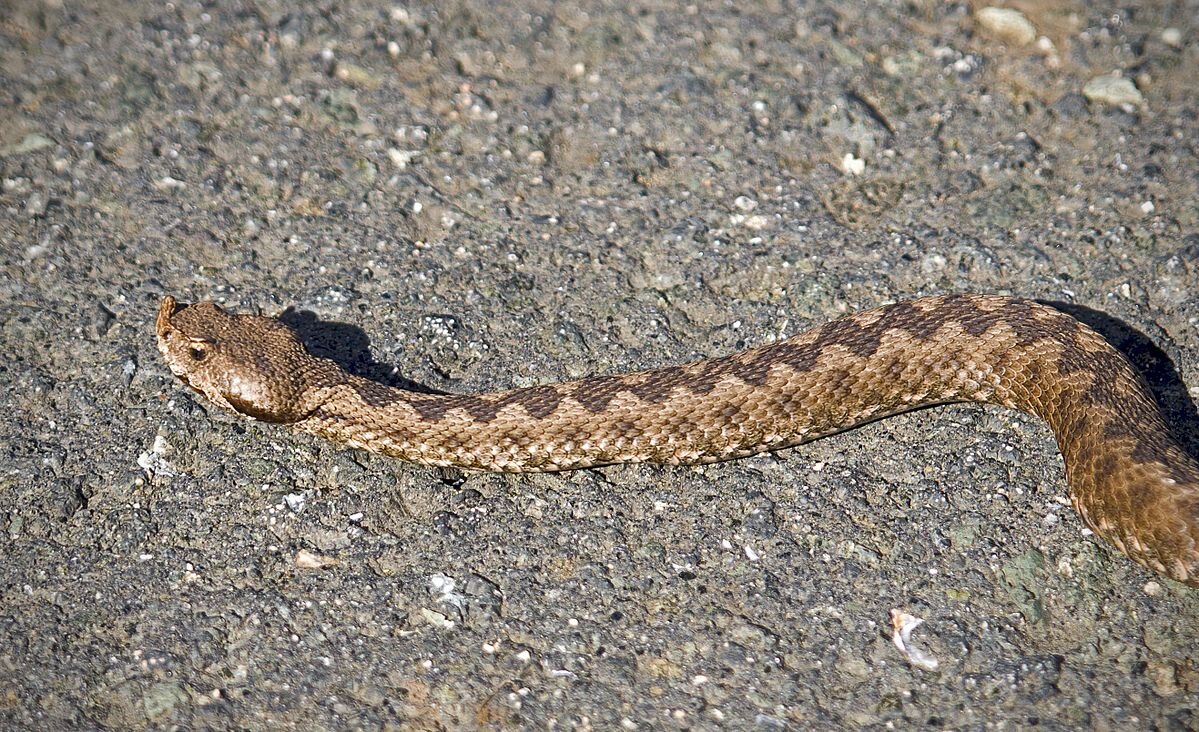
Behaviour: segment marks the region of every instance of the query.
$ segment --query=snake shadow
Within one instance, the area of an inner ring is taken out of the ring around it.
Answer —
[[[1152,339],[1123,321],[1106,313],[1076,304],[1042,299],[1041,303],[1059,310],[1083,322],[1099,333],[1126,356],[1145,380],[1179,443],[1193,456],[1199,459],[1199,413],[1172,360]],[[309,352],[316,356],[333,360],[349,373],[387,385],[427,394],[447,394],[443,391],[404,377],[397,366],[375,360],[370,348],[370,340],[365,331],[355,325],[320,319],[315,313],[288,308],[278,317],[294,330]]]
[[[321,319],[311,311],[299,311],[289,307],[277,317],[293,330],[310,353],[315,356],[332,360],[349,373],[386,385],[426,394],[447,394],[442,391],[404,377],[397,366],[377,361],[371,352],[369,336],[356,325]]]
[[[1139,372],[1151,391],[1179,444],[1193,457],[1199,460],[1199,413],[1173,361],[1154,341],[1140,331],[1112,315],[1081,305],[1041,299],[1042,304],[1055,308],[1083,322],[1101,335],[1127,358]]]

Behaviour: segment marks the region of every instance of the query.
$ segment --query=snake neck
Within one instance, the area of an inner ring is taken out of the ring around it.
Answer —
[[[507,471],[560,470],[613,462],[707,462],[790,445],[910,409],[953,401],[991,402],[1032,412],[1046,420],[1071,453],[1092,437],[1088,408],[1109,417],[1132,410],[1131,425],[1146,424],[1145,435],[1161,424],[1156,409],[1126,362],[1099,336],[1062,313],[1029,301],[993,296],[968,295],[900,303],[842,318],[784,341],[729,356],[685,365],[479,395],[432,395],[387,387],[346,373],[331,362],[313,358],[307,374],[301,428],[363,448],[421,463]]]

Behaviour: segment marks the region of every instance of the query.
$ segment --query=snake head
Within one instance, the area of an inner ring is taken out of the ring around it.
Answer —
[[[213,303],[180,304],[167,295],[161,302],[156,322],[158,348],[173,373],[193,389],[227,410],[262,421],[290,423],[304,419],[313,409],[306,404],[306,366],[314,361],[290,328],[276,320],[258,316],[229,314]]]

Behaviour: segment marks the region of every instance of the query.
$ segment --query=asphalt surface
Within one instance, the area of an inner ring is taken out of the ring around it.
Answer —
[[[6,2],[0,7],[0,573],[0,726],[6,729],[427,729],[1194,728],[1199,725],[1199,593],[1149,573],[1086,534],[1071,507],[1053,435],[1034,418],[1000,409],[953,405],[906,415],[773,455],[702,468],[620,467],[547,476],[468,475],[400,464],[217,412],[173,379],[155,352],[151,323],[161,295],[287,315],[314,345],[364,373],[450,391],[486,390],[678,362],[768,342],[846,312],[930,293],[985,290],[1079,305],[1140,361],[1192,448],[1199,369],[1199,25],[1199,3],[1017,3],[1030,27],[963,3],[518,3]],[[892,609],[923,619],[910,643],[937,663],[915,664],[892,643]]]

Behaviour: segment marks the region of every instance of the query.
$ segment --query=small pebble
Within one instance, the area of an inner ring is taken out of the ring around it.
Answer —
[[[294,558],[294,564],[297,568],[304,569],[319,569],[336,564],[337,562],[334,558],[314,554],[306,550],[301,549],[296,554]]]
[[[1116,106],[1127,104],[1134,105],[1139,105],[1143,103],[1143,97],[1135,85],[1130,79],[1108,75],[1092,78],[1084,87],[1082,93],[1090,101]]]
[[[987,7],[978,11],[975,17],[981,27],[991,35],[998,39],[1016,46],[1027,45],[1036,39],[1037,32],[1035,27],[1024,14],[1014,9],[994,7]]]
[[[866,165],[864,160],[856,157],[853,153],[846,153],[840,161],[842,171],[849,175],[858,176],[864,172]]]
[[[741,223],[747,228],[757,231],[770,227],[773,222],[772,218],[764,215],[754,215],[745,218]]]
[[[445,614],[426,608],[420,608],[420,616],[430,625],[445,630],[454,630],[456,623],[448,618]]]
[[[48,203],[47,198],[39,193],[34,193],[26,201],[25,211],[28,216],[34,217],[39,216],[45,213]]]
[[[153,186],[158,190],[164,192],[169,192],[180,191],[186,188],[186,183],[170,176],[163,176],[162,178],[153,182]]]

